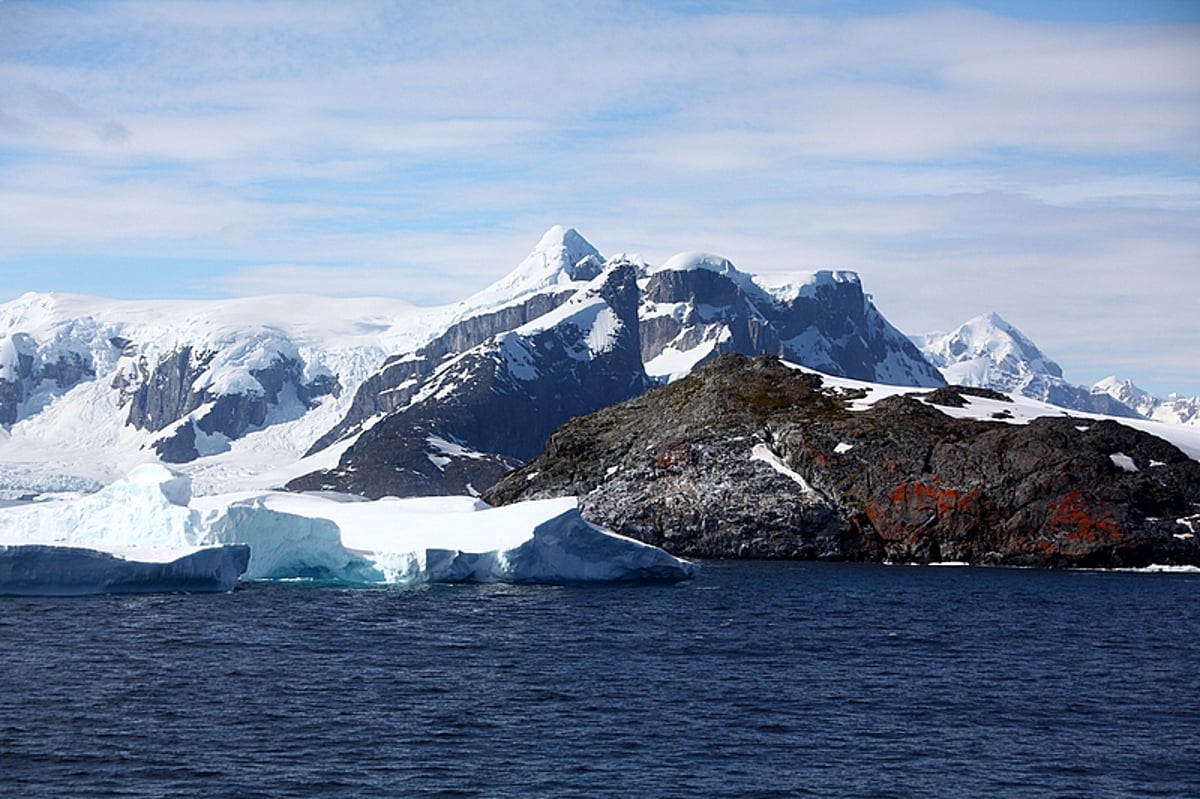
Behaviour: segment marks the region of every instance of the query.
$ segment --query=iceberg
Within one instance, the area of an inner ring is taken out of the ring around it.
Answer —
[[[131,555],[82,547],[47,544],[0,544],[0,595],[45,595],[54,596],[178,592],[230,592],[247,567],[251,552],[245,544],[184,549],[166,548],[148,548]]]
[[[339,494],[296,494],[271,491],[192,498],[190,479],[155,463],[138,467],[125,478],[87,497],[0,509],[0,593],[47,594],[230,590],[238,580],[309,579],[360,585],[396,585],[437,582],[585,583],[685,580],[697,574],[697,567],[660,549],[607,531],[582,519],[573,498],[533,501],[493,508],[472,497],[387,498],[373,501]]]

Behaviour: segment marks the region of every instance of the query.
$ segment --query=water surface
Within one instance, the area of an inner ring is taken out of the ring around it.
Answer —
[[[696,581],[670,586],[595,587],[441,586],[380,590],[251,583],[225,595],[0,599],[0,795],[27,797],[317,796],[508,797],[1200,797],[1200,575],[888,567],[863,565],[712,562]]]

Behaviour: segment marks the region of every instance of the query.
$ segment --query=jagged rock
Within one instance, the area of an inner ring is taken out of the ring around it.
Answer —
[[[484,499],[497,504],[539,497],[578,495],[584,518],[689,557],[813,557],[926,562],[949,560],[1003,565],[1107,567],[1171,563],[1200,565],[1200,548],[1192,528],[1200,526],[1200,467],[1170,443],[1116,422],[1047,417],[1024,425],[951,418],[916,395],[889,397],[862,411],[847,411],[847,397],[822,386],[818,377],[791,369],[773,359],[727,355],[697,369],[691,376],[639,398],[570,422],[552,436],[545,453],[492,488]],[[768,468],[772,451],[782,458],[779,471]]]

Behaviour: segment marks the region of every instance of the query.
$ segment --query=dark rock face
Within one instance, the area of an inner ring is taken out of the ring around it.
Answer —
[[[365,420],[405,405],[411,400],[419,383],[430,376],[444,359],[478,346],[494,335],[523,325],[547,313],[567,301],[574,292],[550,292],[534,295],[521,303],[492,312],[478,315],[455,323],[433,341],[414,352],[390,357],[378,370],[361,384],[345,417],[334,427],[313,444],[307,454],[312,454],[359,430]]]
[[[193,385],[208,366],[215,354],[211,352],[196,352],[189,346],[185,346],[161,360],[132,394],[127,423],[139,429],[156,431],[164,428],[203,404],[203,393],[194,391]]]
[[[266,368],[250,370],[249,374],[257,382],[258,390],[229,393],[215,393],[210,388],[196,386],[218,353],[210,351],[197,351],[187,345],[165,357],[151,370],[139,363],[138,369],[144,377],[129,391],[123,384],[113,386],[125,390],[129,403],[127,423],[140,429],[153,431],[164,430],[210,402],[210,409],[193,423],[179,425],[174,433],[155,442],[155,452],[167,463],[184,463],[200,457],[196,445],[196,428],[207,434],[221,434],[233,440],[264,424],[270,407],[278,404],[285,386],[293,386],[299,399],[309,407],[321,396],[338,393],[341,389],[335,377],[321,376],[306,383],[303,378],[303,364],[292,358],[279,356]]]
[[[649,362],[670,346],[683,352],[708,341],[712,346],[711,357],[730,352],[752,355],[774,355],[830,374],[873,382],[920,386],[941,386],[946,382],[910,340],[888,323],[865,295],[856,276],[845,273],[820,273],[815,283],[788,300],[779,300],[762,290],[728,264],[726,274],[704,269],[654,271],[646,280],[643,295],[642,330],[643,359]],[[673,313],[663,313],[662,308],[673,308]]]
[[[641,322],[642,356],[648,362],[669,346],[682,350],[692,349],[706,340],[714,340],[713,355],[731,352],[746,354],[783,354],[783,348],[776,329],[751,300],[743,289],[725,276],[705,269],[682,271],[669,270],[654,273],[647,279],[642,300],[648,304],[685,304],[680,316],[645,313]],[[758,305],[770,307],[769,299],[760,295]]]
[[[41,360],[36,351],[36,345],[27,334],[17,333],[10,343],[16,353],[15,370],[0,368],[0,425],[10,426],[20,419],[21,407],[43,383],[53,382],[56,389],[60,391],[68,390],[81,381],[95,377],[95,370],[90,358],[78,352],[60,352],[54,360]]]
[[[831,374],[860,380],[898,385],[939,386],[945,383],[944,378],[924,357],[912,342],[889,323],[863,292],[857,276],[838,274],[839,279],[822,279],[809,291],[801,294],[785,304],[786,311],[780,315],[779,334],[784,344],[784,356],[789,360]]]
[[[552,436],[545,454],[498,483],[484,498],[495,504],[547,496],[580,495],[584,518],[687,556],[837,558],[909,562],[962,561],[980,564],[1067,567],[1145,566],[1153,563],[1200,564],[1200,546],[1191,528],[1200,526],[1200,466],[1168,442],[1114,422],[1047,417],[1022,426],[951,418],[915,395],[887,398],[865,411],[846,411],[844,397],[820,386],[819,378],[790,370],[772,359],[726,356],[696,370],[692,376],[627,403],[572,421]],[[748,457],[756,442],[778,454],[813,490]]]
[[[411,401],[366,430],[343,455],[336,469],[311,473],[288,483],[289,490],[336,489],[370,496],[452,494],[484,490],[509,469],[543,450],[547,436],[566,419],[639,395],[648,384],[641,362],[636,311],[638,294],[634,266],[625,264],[610,268],[558,310],[565,312],[560,322],[527,332],[509,331],[461,354],[445,358],[428,377],[418,378],[410,390]],[[591,351],[588,340],[593,330],[581,328],[571,313],[576,307],[584,317],[597,313],[610,314],[615,323],[612,339],[599,351]]]

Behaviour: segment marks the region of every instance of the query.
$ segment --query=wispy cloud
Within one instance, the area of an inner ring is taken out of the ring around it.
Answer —
[[[573,224],[605,251],[630,250],[656,261],[679,249],[714,248],[749,271],[777,274],[823,267],[858,269],[886,314],[908,331],[952,326],[973,313],[996,309],[1031,335],[1081,381],[1113,371],[1106,362],[1144,341],[1143,383],[1181,379],[1171,364],[1192,363],[1200,327],[1182,299],[1200,291],[1200,25],[1175,21],[1162,3],[1114,20],[1060,12],[1052,21],[918,1],[851,12],[839,4],[482,3],[124,2],[49,4],[10,0],[0,8],[0,269],[13,292],[46,287],[26,264],[56,257],[109,264],[124,254],[173,260],[211,259],[211,277],[180,282],[179,293],[262,293],[286,275],[290,285],[340,293],[388,293],[428,302],[455,300],[511,269],[550,223]],[[1163,318],[1175,319],[1173,337],[1162,336]]]

